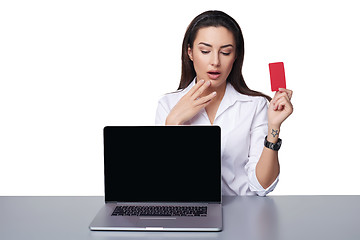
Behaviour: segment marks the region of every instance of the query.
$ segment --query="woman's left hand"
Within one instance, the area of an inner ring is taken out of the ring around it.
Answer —
[[[293,106],[291,102],[291,100],[293,92],[294,91],[282,88],[279,88],[279,91],[276,92],[274,97],[270,103],[268,110],[268,119],[269,125],[280,127],[284,120],[292,114],[293,110]]]

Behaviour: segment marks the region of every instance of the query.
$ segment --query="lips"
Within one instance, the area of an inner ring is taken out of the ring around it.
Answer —
[[[210,79],[214,80],[218,78],[220,76],[220,72],[218,71],[208,71],[207,73]]]

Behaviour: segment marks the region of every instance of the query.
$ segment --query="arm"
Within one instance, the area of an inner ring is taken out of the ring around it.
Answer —
[[[280,167],[278,159],[278,151],[275,151],[268,148],[264,147],[258,163],[257,162],[256,171],[256,175],[257,177],[259,182],[264,189],[268,188],[276,179],[280,172]],[[270,142],[275,143],[277,142],[279,137],[280,127],[272,126],[269,125],[267,139]]]
[[[291,90],[284,89],[280,89],[275,95],[275,96],[271,102],[268,111],[268,130],[267,141],[275,143],[278,141],[280,131],[280,127],[283,122],[287,117],[291,115],[293,111],[293,107],[290,101],[292,94]],[[276,179],[280,171],[280,167],[278,157],[278,152],[264,147],[258,163],[256,167],[256,175],[259,182],[264,189],[268,188]]]

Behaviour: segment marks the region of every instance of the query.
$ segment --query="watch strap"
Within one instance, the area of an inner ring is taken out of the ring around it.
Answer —
[[[279,137],[278,140],[276,143],[269,142],[267,139],[267,137],[266,135],[264,142],[264,146],[275,151],[278,151],[280,149],[282,142],[282,141]]]

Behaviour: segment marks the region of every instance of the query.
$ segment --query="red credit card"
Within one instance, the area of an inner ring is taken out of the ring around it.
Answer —
[[[269,67],[271,84],[271,90],[274,91],[278,91],[280,87],[281,88],[286,88],[286,84],[284,68],[284,63],[282,62],[278,62],[274,63],[269,63]]]

